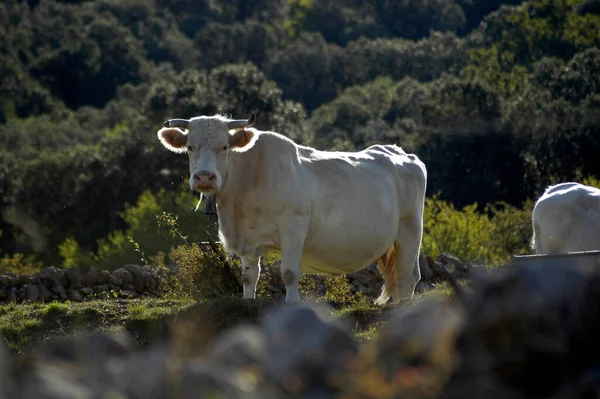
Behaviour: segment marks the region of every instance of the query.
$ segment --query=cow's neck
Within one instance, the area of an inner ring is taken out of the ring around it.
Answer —
[[[251,162],[248,162],[248,154],[244,153],[234,153],[229,153],[228,167],[220,189],[215,196],[215,202],[219,218],[221,218],[221,213],[225,211],[234,211],[230,207],[235,206],[236,201],[243,196],[246,181],[252,175]]]
[[[241,251],[243,247],[243,235],[241,235],[238,224],[242,217],[243,207],[244,202],[242,198],[245,198],[244,193],[237,184],[240,180],[244,181],[244,174],[249,175],[251,172],[250,167],[244,161],[245,157],[243,153],[231,153],[228,164],[228,172],[224,177],[222,185],[215,197],[215,205],[219,226],[220,236],[228,251]]]

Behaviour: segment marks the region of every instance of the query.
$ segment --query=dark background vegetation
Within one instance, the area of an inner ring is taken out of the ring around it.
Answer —
[[[279,131],[296,141],[322,149],[357,150],[374,143],[395,143],[422,158],[429,170],[428,195],[440,194],[439,198],[458,208],[474,203],[483,212],[488,204],[505,203],[517,208],[538,196],[547,184],[587,177],[600,179],[600,2],[596,0],[417,0],[335,1],[303,0],[42,0],[3,0],[0,7],[0,257],[29,256],[41,262],[84,262],[81,253],[111,252],[102,245],[132,246],[130,230],[142,231],[141,224],[156,224],[155,215],[165,209],[177,213],[194,238],[202,239],[204,228],[215,229],[211,221],[193,209],[198,198],[186,190],[187,158],[165,151],[155,136],[164,119],[220,112],[241,119],[256,110],[259,128]]]

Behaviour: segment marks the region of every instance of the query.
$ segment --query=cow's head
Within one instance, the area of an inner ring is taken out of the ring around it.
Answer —
[[[222,185],[223,179],[226,176],[230,151],[242,151],[251,147],[254,142],[254,132],[245,128],[252,126],[256,120],[254,112],[248,120],[232,120],[218,115],[212,116],[201,116],[188,119],[171,119],[164,122],[163,128],[158,131],[158,138],[167,149],[176,152],[187,152],[189,157],[190,188],[206,195],[210,195],[216,193]],[[181,129],[187,129],[186,133]]]

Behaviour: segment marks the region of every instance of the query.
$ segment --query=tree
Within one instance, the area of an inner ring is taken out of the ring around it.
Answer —
[[[198,53],[198,63],[202,68],[211,69],[221,64],[250,62],[258,66],[264,65],[270,53],[276,50],[282,32],[275,27],[256,22],[247,22],[243,24],[236,23],[232,24],[208,23],[197,33],[194,39],[194,45]]]
[[[283,90],[284,97],[292,100],[301,102],[309,111],[324,103],[333,99],[337,94],[332,71],[333,58],[331,54],[331,48],[319,33],[303,33],[297,40],[283,49],[275,52],[266,68],[268,76],[276,82]]]
[[[460,6],[451,0],[436,0],[424,2],[419,0],[407,0],[403,1],[385,0],[375,2],[376,11],[378,19],[388,28],[392,36],[401,37],[416,40],[428,35],[431,30],[444,31],[457,31],[463,28],[466,23],[466,18]]]

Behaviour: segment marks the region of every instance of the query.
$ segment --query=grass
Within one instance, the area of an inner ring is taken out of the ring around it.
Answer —
[[[250,302],[239,298],[223,297],[200,302],[151,298],[139,299],[114,299],[85,302],[62,302],[0,305],[0,333],[9,348],[15,353],[22,353],[32,346],[52,338],[58,338],[90,332],[127,332],[136,346],[144,346],[172,337],[177,349],[190,356],[202,351],[221,331],[242,323],[255,323],[271,307],[281,303],[281,301],[261,298]],[[349,303],[331,302],[320,298],[317,302],[326,303],[332,307],[334,317],[344,317],[352,323],[352,332],[357,341],[367,341],[375,338],[388,313],[397,310],[396,306],[375,306],[369,298]],[[401,306],[410,306],[433,296],[453,298],[453,292],[449,285],[441,284],[435,289],[415,296],[413,300]]]
[[[365,300],[341,307],[334,311],[334,315],[340,317],[345,317],[354,321],[353,335],[360,342],[371,340],[376,338],[379,327],[385,322],[387,314],[400,308],[397,306],[378,306],[374,304],[369,300]],[[436,297],[441,297],[449,300],[454,299],[454,291],[448,283],[440,283],[434,289],[415,295],[412,300],[398,306],[413,306],[421,301]]]
[[[31,346],[49,339],[90,332],[106,332],[127,331],[132,337],[135,344],[144,345],[167,336],[165,326],[170,318],[192,305],[191,301],[178,301],[162,299],[141,299],[123,300],[116,299],[112,300],[99,300],[81,303],[75,302],[61,302],[0,305],[0,334],[9,348],[14,352],[21,353]]]

